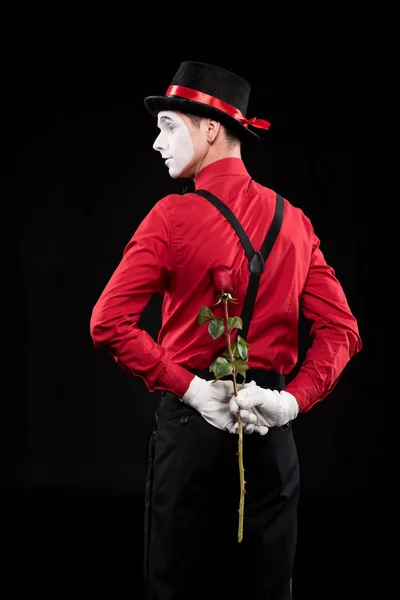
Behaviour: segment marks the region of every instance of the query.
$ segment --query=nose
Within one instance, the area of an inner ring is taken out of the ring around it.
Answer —
[[[165,149],[166,148],[166,144],[162,136],[162,132],[160,132],[160,133],[153,144],[153,149],[157,151],[161,151]]]

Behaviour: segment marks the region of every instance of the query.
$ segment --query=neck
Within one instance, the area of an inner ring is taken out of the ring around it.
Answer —
[[[200,161],[193,178],[195,180],[198,174],[207,166],[219,160],[227,158],[241,158],[241,149],[240,144],[232,148],[223,148],[211,145],[208,150],[203,159]]]

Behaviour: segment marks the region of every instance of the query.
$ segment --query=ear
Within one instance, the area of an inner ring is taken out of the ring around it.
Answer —
[[[205,120],[206,130],[206,134],[207,140],[210,144],[213,143],[218,134],[220,130],[220,123],[217,121],[209,118]]]

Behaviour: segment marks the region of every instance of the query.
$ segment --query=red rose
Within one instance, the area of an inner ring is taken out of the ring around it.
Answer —
[[[224,292],[233,295],[236,289],[236,286],[234,280],[234,272],[232,268],[224,267],[221,266],[211,270],[214,286],[218,293]]]

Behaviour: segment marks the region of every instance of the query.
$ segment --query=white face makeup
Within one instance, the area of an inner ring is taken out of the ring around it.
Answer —
[[[185,122],[176,112],[170,111],[161,111],[158,115],[157,127],[161,130],[153,145],[153,149],[160,152],[169,170],[169,173],[172,178],[178,178],[193,158],[194,156],[194,146],[187,126]]]

